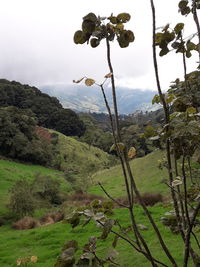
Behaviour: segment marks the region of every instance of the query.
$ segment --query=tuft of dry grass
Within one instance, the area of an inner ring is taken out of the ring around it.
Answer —
[[[40,222],[37,220],[31,217],[25,216],[27,217],[24,217],[16,222],[12,224],[12,227],[17,230],[19,230],[32,229],[40,226]]]

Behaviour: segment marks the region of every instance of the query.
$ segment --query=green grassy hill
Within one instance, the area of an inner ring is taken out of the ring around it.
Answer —
[[[9,160],[0,159],[0,214],[4,214],[6,211],[6,204],[8,204],[9,198],[9,190],[16,181],[23,178],[29,181],[33,180],[37,174],[48,175],[60,181],[61,185],[61,191],[66,193],[72,191],[72,186],[64,177],[64,173],[71,173],[75,178],[77,182],[83,184],[84,186],[89,183],[87,180],[89,175],[100,169],[106,168],[115,162],[115,158],[114,160],[113,157],[99,149],[80,142],[72,138],[56,132],[59,135],[57,147],[56,149],[61,153],[58,154],[60,165],[61,171],[43,167],[38,165],[25,164],[19,163]]]
[[[115,158],[107,153],[98,148],[89,145],[85,143],[80,142],[77,140],[73,138],[64,135],[58,132],[51,130],[52,131],[50,132],[57,133],[59,137],[58,140],[57,148],[60,153],[59,157],[61,164],[61,169],[71,171],[76,173],[85,174],[90,174],[95,172],[100,169],[106,168],[112,165],[116,162]]]
[[[131,167],[139,189],[142,193],[147,192],[157,192],[165,194],[168,190],[167,186],[163,183],[163,179],[167,178],[167,169],[160,170],[158,167],[158,160],[164,157],[164,151],[157,150],[157,151],[151,153],[144,157],[135,159],[130,162]],[[103,170],[96,173],[93,177],[93,185],[89,188],[89,192],[95,194],[99,195],[103,195],[105,193],[101,189],[96,183],[100,181],[105,188],[112,196],[117,197],[123,196],[126,194],[125,189],[124,182],[122,174],[121,166],[118,165],[113,167],[108,170]]]

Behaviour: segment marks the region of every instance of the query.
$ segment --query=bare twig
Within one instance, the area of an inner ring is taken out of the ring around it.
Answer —
[[[120,206],[124,207],[125,208],[129,208],[129,206],[127,206],[122,203],[121,203],[112,197],[105,189],[99,181],[98,184],[107,196],[109,198],[114,202]]]
[[[116,235],[123,240],[129,243],[137,252],[141,253],[146,256],[149,260],[149,255],[141,249],[137,248],[133,242],[131,241],[130,240],[130,239],[125,237],[119,233],[113,230],[111,230],[111,234],[112,233]],[[169,266],[165,264],[154,258],[153,257],[153,261],[154,261],[159,264],[166,267],[170,267]],[[103,226],[103,223],[101,221],[97,221],[99,224]]]

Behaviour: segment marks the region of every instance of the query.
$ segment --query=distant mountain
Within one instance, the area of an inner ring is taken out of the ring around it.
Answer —
[[[52,96],[57,97],[60,101],[64,108],[68,108],[72,109],[76,111],[87,112],[95,112],[100,113],[102,112],[107,113],[106,109],[100,88],[94,86],[90,87],[83,86],[81,85],[74,84],[70,85],[51,85],[41,86],[40,90]],[[125,88],[117,88],[117,95],[119,111],[120,114],[129,114],[135,112],[136,110],[149,111],[154,111],[159,107],[151,104],[152,99],[156,92],[148,90],[132,89]],[[111,88],[106,88],[105,91],[109,102],[112,109],[112,103]]]

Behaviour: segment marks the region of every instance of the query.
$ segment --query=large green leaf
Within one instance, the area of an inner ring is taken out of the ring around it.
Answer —
[[[88,20],[84,20],[82,24],[82,28],[83,32],[87,33],[92,34],[95,29],[95,22]]]
[[[118,13],[117,19],[119,22],[124,23],[128,22],[129,21],[131,17],[129,13],[120,13],[119,15]]]
[[[83,17],[83,20],[88,20],[89,21],[96,22],[97,20],[97,16],[95,14],[91,12],[92,13],[90,13]]]
[[[119,21],[116,16],[112,16],[108,17],[108,18],[112,24],[116,24],[120,22]]]
[[[78,44],[82,44],[86,42],[87,40],[87,35],[86,35],[80,30],[79,30],[75,32],[74,36],[73,40],[74,38],[74,43]]]
[[[128,30],[127,32],[126,30],[126,35],[129,41],[129,42],[133,42],[135,39],[134,33],[132,31]]]
[[[161,56],[162,56],[166,55],[169,51],[170,50],[166,47],[162,49],[161,50],[159,54]]]
[[[184,23],[178,23],[174,28],[175,33],[178,34],[182,31],[184,27]]]
[[[96,48],[100,43],[99,39],[95,38],[93,38],[90,40],[90,44],[92,48]]]
[[[186,8],[187,4],[188,4],[188,0],[181,0],[178,5],[179,8],[181,9]]]

